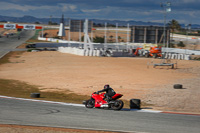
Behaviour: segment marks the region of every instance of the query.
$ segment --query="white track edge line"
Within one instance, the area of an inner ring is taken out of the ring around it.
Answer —
[[[14,99],[19,100],[28,101],[39,102],[48,103],[57,104],[69,106],[84,107],[85,107],[85,105],[79,104],[70,103],[58,102],[52,101],[40,100],[32,99],[20,98],[14,97],[4,96],[0,95],[0,98]],[[128,109],[128,111],[142,112],[155,113],[162,113],[162,111],[155,110],[151,110],[141,109],[142,110],[136,109]]]

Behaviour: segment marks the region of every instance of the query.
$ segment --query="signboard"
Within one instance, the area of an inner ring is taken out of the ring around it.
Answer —
[[[24,29],[27,30],[35,30],[35,25],[24,25]]]
[[[27,24],[23,25],[17,24],[7,24],[9,23],[0,25],[0,28],[11,29],[19,29],[32,30],[39,29],[43,29],[43,27],[41,26],[31,25]]]
[[[70,20],[70,31],[73,32],[84,32],[84,22],[86,21],[82,20]],[[88,32],[91,32],[93,23],[91,22],[93,21],[89,21],[88,24]]]
[[[16,24],[4,24],[4,28],[7,29],[16,29]]]

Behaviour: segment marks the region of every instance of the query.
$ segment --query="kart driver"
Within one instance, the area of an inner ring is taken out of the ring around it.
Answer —
[[[97,94],[102,92],[106,92],[105,96],[104,94],[105,99],[103,100],[106,100],[108,102],[112,100],[112,95],[113,97],[116,93],[108,84],[106,85],[105,85],[103,90],[97,91]]]

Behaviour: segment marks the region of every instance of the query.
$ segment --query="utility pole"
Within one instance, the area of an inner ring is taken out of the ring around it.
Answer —
[[[106,45],[107,41],[107,23],[105,21],[105,30],[104,35],[105,33],[104,38],[104,42]]]
[[[118,43],[118,23],[116,23],[116,43]]]
[[[161,7],[163,8],[164,12],[164,25],[163,38],[164,36],[163,41],[165,47],[169,48],[168,47],[168,43],[167,42],[167,47],[166,44],[166,17],[168,12],[171,12],[171,3],[169,2],[165,2],[167,3],[161,3]]]
[[[129,22],[127,25],[127,45],[129,42]]]

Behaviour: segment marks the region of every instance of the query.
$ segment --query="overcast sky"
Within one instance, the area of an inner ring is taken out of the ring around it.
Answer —
[[[60,18],[64,13],[65,18],[80,19],[88,18],[89,19],[99,19],[122,20],[130,20],[150,22],[163,22],[164,17],[163,8],[159,6],[162,3],[166,3],[166,0],[0,0],[0,15],[9,16],[21,17],[25,15],[29,15],[40,18],[44,17],[48,18],[51,16],[55,18]],[[190,24],[188,23],[195,24],[200,24],[200,0],[171,0],[167,1],[172,3],[171,4],[172,11],[167,14],[167,21],[174,19],[178,20],[180,24],[181,23]]]

